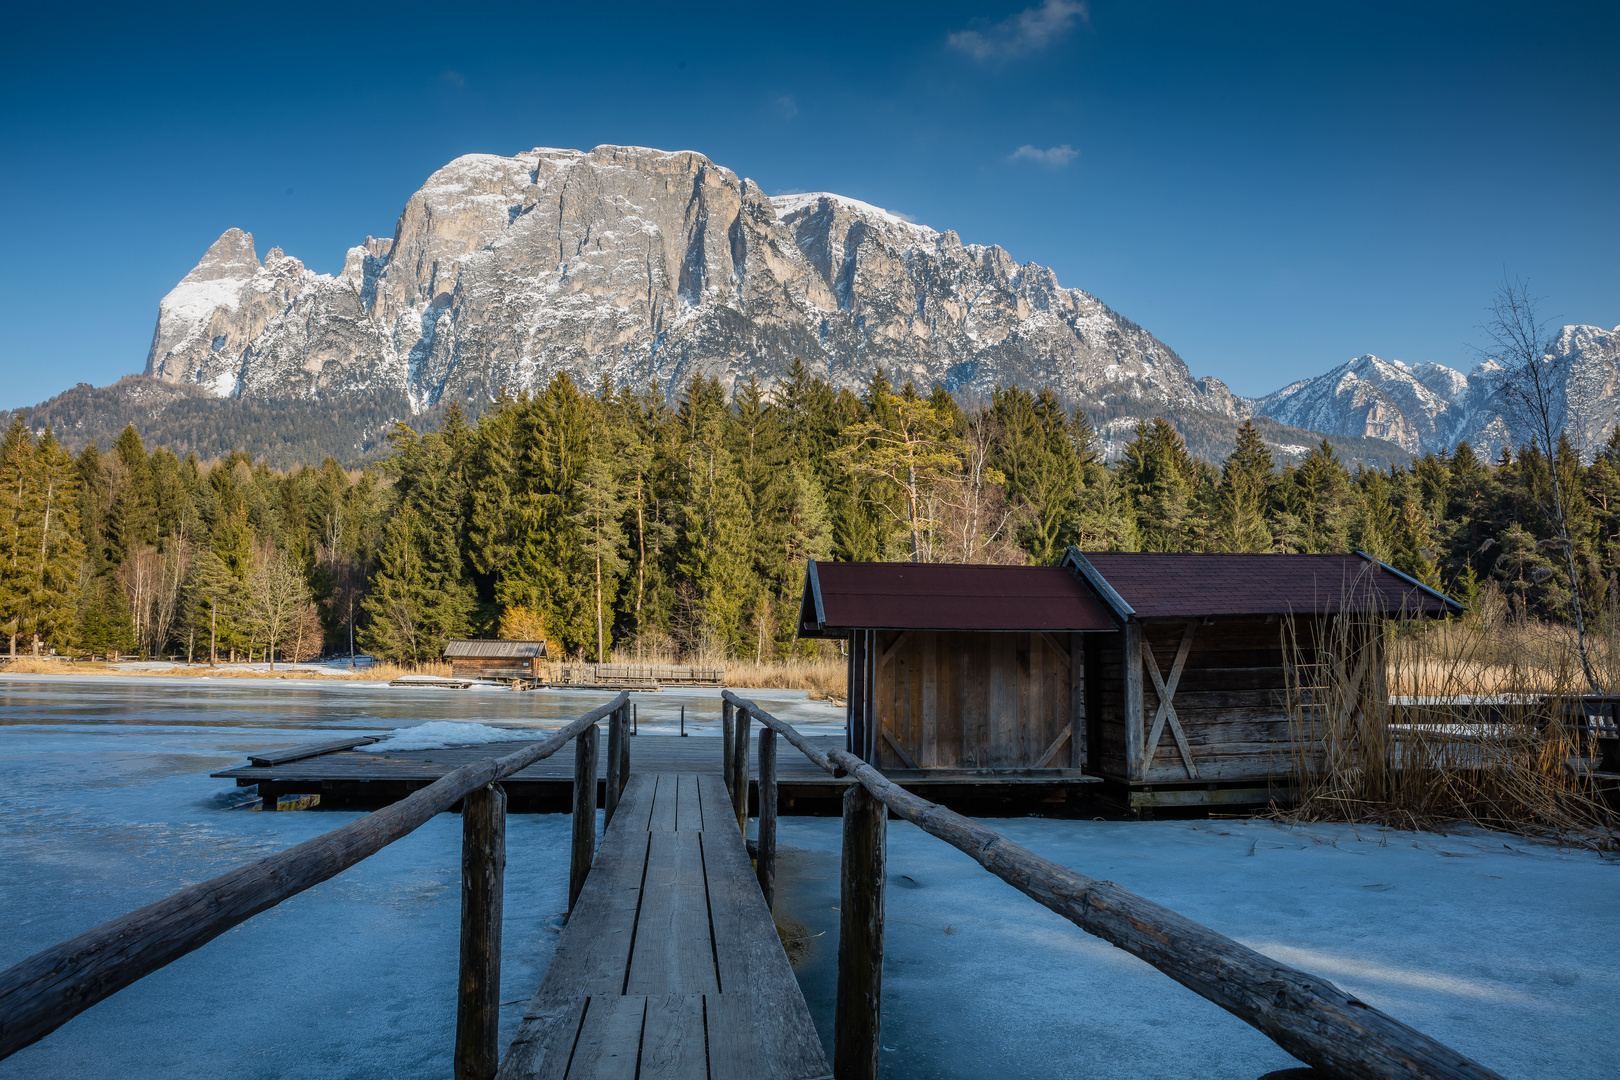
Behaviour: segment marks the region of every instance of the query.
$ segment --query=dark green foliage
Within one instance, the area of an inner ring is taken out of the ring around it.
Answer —
[[[672,405],[657,388],[581,388],[562,375],[536,394],[500,395],[474,423],[455,405],[430,418],[424,434],[396,424],[381,464],[350,472],[334,457],[283,471],[237,448],[209,461],[177,455],[131,426],[69,458],[54,436],[14,422],[0,443],[0,630],[23,651],[40,648],[262,657],[267,637],[320,637],[333,653],[357,646],[406,663],[436,659],[449,637],[494,633],[509,606],[533,613],[557,657],[740,655],[767,660],[826,648],[795,637],[806,560],[904,558],[1051,563],[1066,549],[1300,553],[1363,550],[1471,604],[1495,587],[1524,615],[1566,618],[1572,607],[1567,560],[1543,511],[1555,472],[1564,491],[1581,493],[1567,516],[1584,595],[1603,604],[1620,573],[1620,430],[1589,464],[1560,443],[1552,459],[1531,447],[1486,463],[1467,444],[1413,461],[1375,463],[1330,439],[1278,468],[1276,424],[1234,423],[1223,438],[1157,417],[1138,417],[1114,464],[1106,463],[1095,415],[1067,408],[1050,392],[998,389],[983,408],[967,409],[938,387],[926,393],[874,374],[862,395],[835,390],[797,365],[775,390],[695,378]],[[293,634],[264,628],[266,567],[295,568]]]

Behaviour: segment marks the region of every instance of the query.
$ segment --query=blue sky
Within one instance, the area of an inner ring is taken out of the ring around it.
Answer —
[[[1049,0],[896,6],[836,1],[805,5],[232,5],[11,10],[0,50],[0,320],[0,408],[33,403],[81,381],[102,384],[143,368],[159,300],[224,229],[237,225],[325,273],[339,270],[345,249],[369,234],[390,235],[405,200],[432,170],[459,154],[615,143],[698,150],[775,193],[831,189],[1056,269],[1062,283],[1088,290],[1177,349],[1193,370],[1255,395],[1361,354],[1469,366],[1483,307],[1503,271],[1528,276],[1555,319],[1614,327],[1620,315],[1620,7],[1612,4],[1200,3]]]

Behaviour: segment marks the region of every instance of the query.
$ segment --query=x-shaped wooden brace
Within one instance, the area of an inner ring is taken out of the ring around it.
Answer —
[[[1172,702],[1187,657],[1197,623],[1190,620],[1186,625],[1173,663],[1168,682],[1162,678],[1154,655],[1145,634],[1140,638],[1141,654],[1159,700],[1158,706],[1145,747],[1144,772],[1150,767],[1166,723],[1170,728],[1190,779],[1200,779],[1199,774]]]

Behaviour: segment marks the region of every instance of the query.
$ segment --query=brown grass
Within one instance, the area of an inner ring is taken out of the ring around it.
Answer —
[[[108,665],[97,663],[77,664],[54,657],[37,657],[27,656],[9,660],[0,659],[0,673],[31,674],[77,674],[89,672],[103,672],[110,670]]]
[[[1290,679],[1291,770],[1297,801],[1281,816],[1304,821],[1334,820],[1431,831],[1459,822],[1507,830],[1538,840],[1603,849],[1620,848],[1620,821],[1599,794],[1590,770],[1590,745],[1564,716],[1564,698],[1589,693],[1570,636],[1562,627],[1533,624],[1515,626],[1493,625],[1487,616],[1437,625],[1413,621],[1388,622],[1369,613],[1347,612],[1331,623],[1324,642],[1307,640],[1307,624],[1285,623]]]
[[[799,689],[811,691],[811,697],[818,700],[843,699],[846,689],[846,662],[835,657],[808,660],[793,659],[761,663],[733,660],[725,662],[724,682],[728,687],[764,689]]]

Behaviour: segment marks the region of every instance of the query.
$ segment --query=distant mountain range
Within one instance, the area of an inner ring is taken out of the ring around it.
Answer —
[[[674,397],[698,373],[732,386],[754,377],[769,386],[798,358],[833,385],[859,389],[876,370],[975,400],[999,385],[1048,386],[1093,414],[1111,448],[1122,444],[1138,417],[1164,413],[1182,429],[1195,453],[1219,458],[1242,419],[1254,414],[1281,456],[1292,457],[1327,433],[1346,456],[1376,464],[1468,438],[1494,440],[1490,374],[1363,358],[1260,399],[1240,399],[1216,378],[1195,378],[1175,351],[1086,292],[1061,286],[1052,271],[840,195],[821,193],[768,197],[753,183],[695,153],[603,145],[591,151],[537,149],[510,157],[467,155],[441,168],[408,200],[391,239],[368,238],[349,250],[341,273],[321,275],[274,247],[260,260],[252,236],[233,227],[162,300],[145,372],[100,389],[83,385],[22,413],[32,425],[64,427],[75,441],[106,437],[133,420],[150,440],[210,454],[226,439],[282,463],[330,454],[354,463],[381,453],[380,435],[396,417],[421,425],[454,401],[475,413],[501,389],[534,390],[563,370],[584,384],[651,385]],[[1617,369],[1615,332],[1573,326],[1560,341],[1612,390]]]

